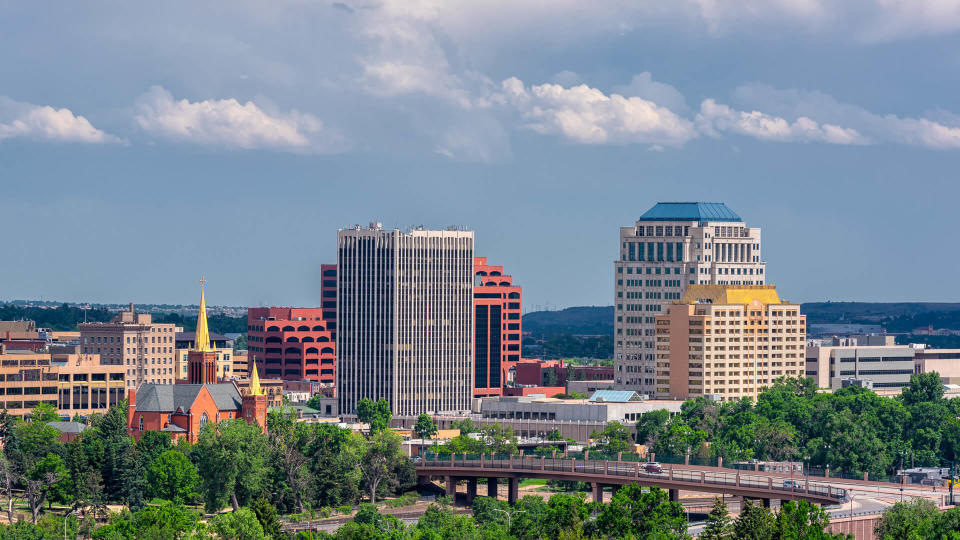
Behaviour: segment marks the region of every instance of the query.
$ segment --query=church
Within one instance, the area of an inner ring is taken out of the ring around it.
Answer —
[[[143,384],[128,394],[128,427],[131,435],[138,440],[145,431],[169,432],[175,441],[184,438],[191,443],[195,443],[203,426],[210,422],[238,418],[242,418],[265,429],[267,410],[267,398],[260,387],[259,377],[256,367],[252,370],[248,395],[242,395],[235,382],[218,382],[216,348],[211,346],[206,314],[204,290],[201,286],[201,295],[194,346],[188,353],[188,376],[186,382],[174,384]]]

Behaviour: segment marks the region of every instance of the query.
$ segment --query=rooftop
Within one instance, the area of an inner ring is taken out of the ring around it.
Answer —
[[[683,299],[678,303],[685,304],[748,305],[755,300],[767,305],[783,303],[779,297],[775,285],[706,285],[694,284],[688,286]]]
[[[137,391],[135,408],[137,412],[162,412],[173,413],[179,410],[185,413],[191,408],[201,390],[205,385],[219,410],[240,410],[242,406],[242,399],[236,386],[232,383],[218,383],[214,384],[142,384]]]
[[[597,390],[589,399],[590,402],[617,402],[622,403],[640,401],[644,401],[635,391],[601,390]]]
[[[640,217],[638,221],[697,221],[701,224],[710,221],[740,222],[744,221],[723,203],[707,202],[659,202]]]

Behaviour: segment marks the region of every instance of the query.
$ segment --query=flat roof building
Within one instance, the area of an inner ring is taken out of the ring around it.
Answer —
[[[175,360],[175,342],[176,328],[174,324],[152,323],[152,316],[148,313],[138,313],[131,302],[128,311],[121,312],[109,322],[79,323],[81,354],[99,354],[101,363],[108,365],[120,365],[125,366],[127,387],[131,389],[145,383],[155,383],[172,384],[178,379]]]
[[[337,392],[340,414],[353,415],[360,398],[387,399],[395,416],[407,416],[430,412],[469,411],[474,389],[473,350],[474,236],[472,231],[415,229],[409,232],[384,230],[378,222],[367,228],[342,229],[338,232],[337,305]]]
[[[895,345],[894,336],[854,336],[846,338],[831,338],[823,340],[811,340],[807,342],[805,357],[805,375],[812,378],[819,388],[835,390],[844,387],[844,380],[863,380],[870,381],[872,389],[879,391],[888,390],[899,390],[908,385],[915,368],[915,349],[908,345]]]
[[[800,314],[800,306],[782,301],[773,285],[697,285],[688,286],[683,299],[668,306],[667,313],[656,317],[657,383],[655,391],[657,397],[686,400],[703,396],[724,401],[756,396],[780,377],[803,377],[805,364],[804,352],[806,316]]]

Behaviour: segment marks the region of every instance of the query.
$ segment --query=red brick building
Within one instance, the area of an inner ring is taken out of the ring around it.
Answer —
[[[474,371],[474,397],[501,395],[503,386],[507,383],[511,370],[521,358],[521,304],[522,289],[512,283],[512,276],[504,275],[502,266],[488,265],[486,257],[474,257],[475,286],[474,291],[475,338]]]
[[[335,352],[336,331],[335,310],[336,300],[334,295],[333,309],[278,307],[248,309],[248,351],[251,365],[256,365],[264,377],[291,380],[308,380],[320,382],[327,387],[333,387],[335,380],[336,357]],[[336,295],[336,288],[333,284],[332,292]]]
[[[128,393],[128,428],[132,436],[138,440],[144,431],[160,431],[170,433],[174,439],[185,438],[192,443],[196,441],[200,431],[206,423],[235,418],[243,418],[264,428],[266,424],[267,398],[260,389],[258,371],[254,369],[251,377],[249,394],[243,396],[235,383],[217,383],[217,371],[216,350],[211,344],[207,324],[204,295],[202,291],[194,346],[188,353],[188,378],[186,384],[143,384]]]

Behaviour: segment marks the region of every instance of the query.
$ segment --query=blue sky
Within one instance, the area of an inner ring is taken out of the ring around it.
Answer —
[[[626,2],[381,0],[333,2],[125,3],[0,2],[0,225],[5,230],[0,299],[29,298],[108,302],[196,302],[197,279],[206,275],[211,304],[311,306],[319,302],[319,264],[335,261],[336,228],[377,220],[389,227],[462,225],[475,229],[477,253],[506,268],[525,289],[527,308],[610,304],[619,230],[662,199],[722,201],[763,232],[769,279],[788,300],[959,301],[958,286],[948,277],[960,264],[954,240],[960,147],[960,2],[832,0]]]

